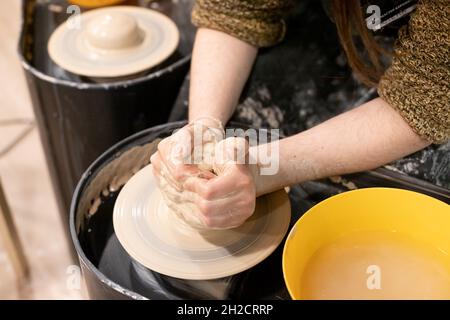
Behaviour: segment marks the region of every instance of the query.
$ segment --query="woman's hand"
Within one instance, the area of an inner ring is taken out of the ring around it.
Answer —
[[[255,208],[256,190],[254,174],[255,168],[248,164],[248,145],[244,138],[229,138],[216,143],[212,168],[213,172],[199,169],[197,165],[175,164],[171,156],[164,156],[173,153],[175,141],[183,141],[183,132],[166,141],[162,141],[156,154],[152,157],[153,169],[167,205],[190,225],[199,228],[225,229],[239,226],[249,217],[253,214]]]
[[[180,192],[183,188],[183,183],[187,177],[194,175],[209,177],[213,176],[211,172],[212,165],[211,163],[210,150],[218,142],[223,139],[224,131],[221,121],[207,117],[196,120],[173,133],[170,137],[162,140],[158,145],[158,149],[156,153],[152,155],[151,162],[153,165],[153,171],[156,177],[160,177],[164,174],[170,185]]]
[[[216,176],[209,178],[204,178],[198,177],[186,180],[185,186],[185,190],[195,195],[192,199],[194,199],[195,207],[197,214],[199,214],[204,224],[207,228],[220,229],[226,229],[236,227],[245,222],[253,213],[255,209],[256,197],[256,187],[254,175],[255,170],[248,163],[248,145],[244,138],[229,138],[219,142],[216,146],[214,169]]]

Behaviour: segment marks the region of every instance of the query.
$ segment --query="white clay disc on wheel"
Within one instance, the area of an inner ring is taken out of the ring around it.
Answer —
[[[164,61],[177,49],[179,41],[179,30],[173,21],[163,14],[147,8],[127,6],[116,6],[87,11],[75,19],[68,20],[57,28],[52,35],[48,43],[48,52],[53,61],[63,68],[76,74],[92,77],[118,77],[135,74],[149,69]]]
[[[151,165],[148,165],[133,176],[125,185],[119,194],[114,207],[113,220],[115,232],[120,242],[127,252],[136,260],[148,268],[162,274],[178,278],[196,280],[216,279],[236,274],[254,266],[270,255],[278,246],[287,232],[290,220],[290,202],[285,191],[281,190],[258,198],[254,214],[241,226],[233,229],[223,230],[200,230],[192,228],[170,211],[165,204],[160,191],[153,176]]]

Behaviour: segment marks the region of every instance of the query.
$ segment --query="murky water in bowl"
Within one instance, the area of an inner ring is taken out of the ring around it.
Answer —
[[[408,236],[393,232],[370,232],[368,233],[355,233],[341,238],[319,249],[311,258],[307,264],[301,279],[301,299],[450,299],[450,256],[437,248],[426,244]]]

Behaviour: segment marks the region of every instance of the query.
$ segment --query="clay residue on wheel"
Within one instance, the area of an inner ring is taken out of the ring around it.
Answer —
[[[102,202],[102,196],[105,197],[111,193],[116,192],[137,172],[146,165],[150,163],[150,156],[157,150],[157,146],[161,139],[155,139],[153,142],[140,146],[133,147],[122,153],[117,155],[114,159],[104,166],[90,182],[82,193],[76,216],[76,229],[78,234],[84,223],[84,221],[96,213]]]
[[[354,182],[346,180],[346,179],[341,176],[331,176],[333,177],[329,177],[329,180],[334,183],[339,184],[340,184],[345,187],[349,190],[353,190],[358,189]]]

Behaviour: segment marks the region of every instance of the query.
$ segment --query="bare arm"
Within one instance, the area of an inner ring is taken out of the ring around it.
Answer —
[[[200,117],[208,116],[218,119],[223,123],[227,122],[233,113],[236,106],[242,90],[249,75],[257,53],[257,48],[243,41],[219,31],[204,28],[200,28],[197,33],[192,56],[190,89],[189,104],[189,120],[192,121]]]
[[[377,98],[359,107],[331,119],[309,130],[280,141],[280,167],[276,176],[257,176],[257,194],[261,195],[285,186],[309,180],[372,169],[426,147],[429,143],[418,136],[398,113],[381,98]],[[192,58],[191,75],[189,121],[205,116],[214,117],[226,123],[233,113],[244,85],[250,72],[257,53],[257,48],[222,32],[200,28],[197,34]]]
[[[373,169],[426,147],[429,143],[418,136],[398,113],[381,98],[377,98],[350,111],[342,114],[306,131],[280,141],[280,165],[278,173],[273,176],[257,176],[257,195],[264,194],[282,187],[309,180]]]

